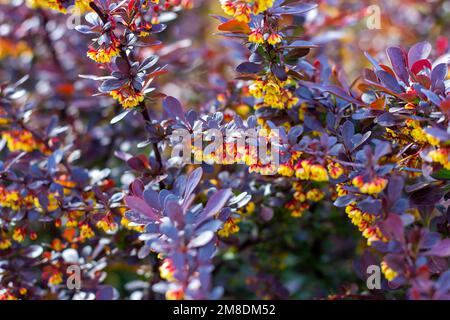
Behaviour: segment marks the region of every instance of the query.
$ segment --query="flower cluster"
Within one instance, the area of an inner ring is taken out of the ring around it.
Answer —
[[[251,14],[258,14],[267,10],[273,6],[274,0],[265,0],[243,1],[239,0],[235,1],[231,0],[221,0],[221,7],[227,14],[232,16],[238,21],[244,22],[248,23],[251,18]]]
[[[293,95],[293,94],[287,87],[294,82],[289,79],[285,81],[280,81],[276,78],[272,79],[269,79],[265,81],[259,80],[254,81],[249,87],[249,93],[254,97],[258,99],[262,99],[264,101],[254,107],[257,108],[264,106],[268,106],[273,108],[284,109],[290,109],[298,103],[299,99]]]

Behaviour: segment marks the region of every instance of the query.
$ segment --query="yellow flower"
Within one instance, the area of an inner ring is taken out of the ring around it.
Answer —
[[[134,90],[124,90],[120,91],[116,90],[110,91],[110,95],[116,100],[125,108],[133,108],[139,105],[141,103],[140,102],[144,101],[144,97],[143,93],[139,92],[134,92]]]
[[[253,10],[254,14],[258,14],[264,11],[265,11],[273,6],[274,0],[256,0],[254,1]]]
[[[48,196],[48,203],[47,210],[51,212],[56,210],[59,206],[59,203],[56,197],[57,195],[57,193],[50,193]]]
[[[306,201],[306,197],[305,193],[300,191],[296,191],[294,194],[294,199],[300,202],[302,202]]]
[[[264,43],[264,39],[263,35],[260,31],[256,30],[254,30],[249,34],[248,41],[254,43],[258,44],[262,44]]]
[[[385,261],[382,261],[381,264],[381,268],[382,272],[387,280],[390,281],[391,281],[398,276],[397,272],[393,270],[393,269],[389,267]]]
[[[334,179],[338,179],[344,172],[343,167],[338,163],[329,163],[327,167],[328,168],[328,172],[331,178]]]
[[[238,21],[247,23],[250,22],[250,16],[251,10],[249,6],[245,3],[236,3],[235,6],[234,16],[236,19]]]
[[[42,144],[37,142],[34,138],[31,132],[24,130],[14,130],[12,131],[6,131],[2,133],[2,138],[6,140],[8,149],[12,152],[17,151],[21,151],[30,152],[41,149],[43,147]]]
[[[337,184],[336,186],[336,190],[337,194],[339,197],[344,196],[348,194],[348,191],[347,190],[343,188],[343,184]]]
[[[234,16],[235,10],[235,9],[234,5],[232,1],[226,0],[228,1],[221,1],[221,8],[223,9],[225,13],[229,15]]]
[[[121,220],[121,225],[128,229],[128,230],[132,230],[138,232],[143,232],[145,228],[145,226],[143,225],[132,225],[130,221],[125,217],[122,217]]]
[[[272,33],[274,34],[270,34],[267,40],[268,43],[272,45],[275,45],[281,42],[282,38],[281,35],[280,35],[276,33]]]
[[[81,240],[91,239],[90,238],[94,237],[95,233],[94,232],[90,226],[86,224],[82,224],[80,234]]]
[[[179,289],[170,289],[166,292],[165,296],[167,300],[182,300],[184,297],[184,290],[181,288],[177,288]]]
[[[255,210],[256,206],[254,202],[249,202],[245,208],[246,208],[247,214],[252,214]]]
[[[117,224],[115,223],[114,222],[110,216],[105,216],[103,219],[99,220],[96,224],[97,227],[105,232],[114,232],[116,229],[117,231]]]
[[[241,220],[238,218],[229,218],[224,224],[221,230],[218,231],[218,235],[222,237],[229,237],[229,236],[238,232],[239,232],[240,228],[239,228],[238,224]]]
[[[308,191],[306,195],[306,198],[311,201],[317,202],[324,198],[325,194],[325,193],[320,190],[315,188]]]
[[[66,1],[58,0],[27,0],[26,2],[29,7],[33,8],[37,8],[50,9],[58,11],[65,14],[68,13],[68,9],[67,11],[68,5],[67,5],[62,4]],[[80,11],[80,13],[83,13],[90,9],[89,4],[90,0],[75,0],[75,5],[76,9]]]
[[[23,228],[17,228],[14,230],[13,237],[12,235],[13,240],[17,241],[18,242],[23,242],[25,239],[26,232],[25,231]]]
[[[62,283],[63,279],[62,277],[62,273],[58,272],[54,274],[49,278],[48,283],[51,285],[57,285],[61,283]]]
[[[6,250],[10,248],[12,244],[10,240],[8,239],[4,239],[0,240],[0,250]]]
[[[169,259],[165,259],[159,268],[160,276],[163,279],[170,281],[174,279],[173,275],[175,271],[175,267],[173,265],[172,261]]]
[[[294,168],[291,164],[287,163],[285,164],[281,164],[278,168],[278,174],[289,177],[293,176],[295,172],[294,169]]]
[[[91,59],[99,63],[107,63],[111,62],[112,58],[119,55],[120,53],[120,49],[113,45],[107,48],[101,47],[97,49],[90,48],[86,55]]]
[[[249,92],[253,97],[258,99],[263,97],[263,82],[259,80],[255,80],[249,87]]]
[[[428,154],[428,156],[433,160],[431,161],[436,162],[440,164],[446,168],[446,169],[450,169],[449,155],[449,151],[448,150],[443,148],[438,148],[440,149],[430,151]]]
[[[372,181],[366,182],[364,180],[362,176],[358,176],[354,178],[353,178],[352,182],[355,187],[358,188],[361,193],[370,194],[375,194],[379,193],[383,191],[387,185],[388,181],[386,179],[379,177],[374,178]]]
[[[321,165],[315,164],[310,167],[310,180],[321,182],[322,181],[328,181],[328,175],[326,169]]]

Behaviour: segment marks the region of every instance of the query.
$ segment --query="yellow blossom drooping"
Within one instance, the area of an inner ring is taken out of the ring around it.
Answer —
[[[336,187],[336,192],[339,197],[344,196],[348,194],[348,191],[347,190],[343,188],[343,184],[337,184]]]
[[[4,239],[0,240],[0,250],[6,250],[10,248],[12,244],[10,240],[8,239]]]
[[[296,177],[302,180],[310,180],[319,182],[328,181],[328,177],[327,170],[322,165],[318,164],[314,164],[309,160],[302,160],[297,163],[295,167],[295,171]]]
[[[50,9],[58,11],[65,14],[69,12],[82,13],[86,12],[90,8],[89,4],[90,0],[75,0],[75,6],[72,10],[68,10],[70,7],[63,2],[67,1],[57,0],[26,0],[26,4],[30,7],[36,9],[38,8],[43,9]]]
[[[19,300],[7,289],[0,289],[0,301],[4,301],[8,300],[12,301],[13,300]]]
[[[12,239],[13,238],[16,242],[23,242],[25,240],[26,232],[24,228],[16,228],[13,233]]]
[[[14,41],[14,42],[6,38],[4,38],[0,37],[0,60],[5,58],[7,57],[11,57],[16,58],[21,56],[24,55],[32,56],[33,52],[31,48],[27,45],[25,41]],[[7,123],[5,118],[0,118],[0,124],[4,124]]]
[[[272,78],[265,80],[255,80],[249,87],[249,92],[254,98],[259,99],[263,98],[264,104],[273,108],[282,109],[289,109],[293,107],[298,103],[299,99],[293,95],[293,94],[287,87],[291,85],[290,78],[286,81],[282,82],[272,77]]]
[[[366,182],[363,177],[364,176],[358,176],[354,178],[353,177],[352,184],[357,188],[358,188],[361,193],[370,194],[377,194],[383,191],[387,185],[388,181],[385,179],[380,177],[376,177],[372,180]]]
[[[265,11],[273,6],[274,0],[254,0],[253,9],[254,14],[258,14],[264,11]]]
[[[316,188],[309,190],[306,194],[306,198],[311,201],[317,202],[324,198],[325,194],[325,193],[320,190]]]
[[[160,276],[163,279],[170,281],[174,279],[173,274],[174,276],[175,268],[173,265],[172,260],[165,258],[163,262],[159,268]]]
[[[96,223],[97,228],[98,228],[104,231],[105,232],[112,232],[116,231],[118,226],[117,225],[113,220],[111,216],[112,215],[107,215],[104,217]]]
[[[295,173],[294,166],[290,163],[284,163],[286,164],[281,164],[278,168],[278,174],[289,177],[293,176]]]
[[[80,233],[80,237],[82,241],[87,240],[85,239],[89,239],[93,237],[94,237],[95,233],[94,232],[90,226],[86,224],[83,224],[81,227]]]
[[[125,89],[121,90],[114,90],[110,92],[110,95],[116,100],[125,108],[133,108],[137,106],[143,101],[144,101],[144,97],[143,93],[139,92],[135,92],[134,90],[130,89]]]
[[[122,217],[120,222],[122,226],[124,226],[126,229],[131,230],[138,232],[142,232],[145,230],[145,226],[143,225],[135,225],[125,217]]]
[[[275,45],[281,42],[282,40],[282,39],[281,35],[280,35],[276,33],[271,33],[273,34],[270,34],[267,40],[268,43],[272,45]]]
[[[106,48],[102,46],[97,49],[92,48],[88,50],[87,55],[89,58],[99,63],[107,63],[111,62],[112,58],[117,56],[121,53],[118,47],[114,45],[110,45],[112,46],[106,47]]]
[[[19,151],[31,152],[37,150],[44,151],[44,147],[42,143],[40,143],[34,138],[32,133],[28,131],[24,130],[14,130],[10,131],[5,131],[1,133],[2,138],[6,140],[8,149],[12,152]]]
[[[246,3],[244,2],[237,2],[235,5],[234,16],[236,19],[238,21],[247,23],[250,22],[251,7]]]
[[[369,213],[361,211],[356,205],[356,203],[352,203],[347,206],[345,210],[352,223],[353,224],[358,227],[359,231],[363,233],[362,234],[367,240],[367,244],[371,245],[372,242],[377,241],[381,241],[386,242],[387,238],[383,236],[380,229],[374,225],[375,220],[375,216]]]
[[[178,288],[176,289],[169,289],[165,294],[165,296],[167,300],[182,300],[184,297],[184,291],[182,288]]]
[[[329,175],[332,179],[338,179],[344,172],[343,167],[338,163],[329,163],[327,167]]]
[[[238,21],[247,23],[250,22],[252,12],[255,15],[265,11],[273,6],[274,0],[235,0],[237,1],[229,0],[221,0],[221,7],[224,11],[227,14],[234,17]]]
[[[382,261],[381,264],[381,270],[385,277],[388,281],[391,281],[397,277],[397,272],[393,270],[393,269],[389,267],[385,261]]]
[[[438,149],[430,151],[428,154],[428,155],[432,160],[432,161],[440,164],[446,169],[450,170],[449,151],[448,149],[442,148],[438,148]]]
[[[264,42],[264,38],[262,33],[258,30],[254,30],[249,34],[248,41],[250,42],[258,44],[263,44]]]
[[[229,237],[229,236],[238,232],[239,232],[240,228],[239,229],[238,223],[241,221],[240,218],[229,218],[224,224],[222,229],[218,231],[218,235],[222,237]]]
[[[50,277],[48,281],[49,284],[52,285],[57,285],[61,283],[62,283],[63,279],[62,277],[62,273],[61,272],[57,272],[50,276]]]
[[[294,199],[287,202],[284,207],[290,211],[291,216],[295,218],[299,218],[302,217],[304,212],[309,209],[310,205],[306,202],[301,202]],[[300,197],[300,191],[298,191],[298,197]]]

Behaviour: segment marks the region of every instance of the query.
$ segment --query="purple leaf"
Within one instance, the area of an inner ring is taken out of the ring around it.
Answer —
[[[344,100],[354,104],[358,106],[364,106],[364,103],[358,100],[351,96],[341,88],[337,86],[331,85],[327,85],[312,84],[310,87],[333,94],[338,97]]]
[[[155,191],[149,188],[148,188],[144,190],[143,196],[144,198],[147,203],[148,204],[154,209],[158,211],[161,211],[162,209],[159,199],[159,194]]]
[[[404,92],[404,90],[403,89],[395,78],[395,77],[386,71],[382,70],[378,70],[380,71],[376,71],[376,73],[381,82],[390,90],[398,94]]]
[[[380,223],[380,230],[381,228],[383,234],[400,242],[403,242],[404,238],[404,228],[402,220],[397,214],[390,213],[387,218],[387,219],[381,222]]]
[[[132,210],[142,214],[152,219],[153,220],[159,220],[159,218],[155,213],[151,207],[142,199],[138,197],[134,196],[126,196],[124,199],[127,206]]]
[[[402,49],[398,47],[389,47],[387,50],[387,54],[391,63],[393,69],[396,75],[407,85],[409,84],[409,75],[407,67],[406,55],[403,49]]]
[[[231,189],[223,189],[218,191],[211,197],[207,203],[197,224],[199,225],[200,224],[216,214],[223,208],[227,201],[231,196],[232,194]]]
[[[355,133],[355,129],[353,123],[351,123],[353,122],[346,120],[342,126],[342,135],[344,144],[347,149],[351,149],[353,145],[352,140],[353,137]]]
[[[244,62],[237,66],[236,71],[240,73],[246,73],[253,74],[257,73],[262,70],[262,65],[250,62]]]
[[[169,96],[163,100],[163,107],[168,114],[174,119],[178,118],[186,124],[188,124],[184,111],[180,103],[176,98]]]
[[[187,200],[199,183],[201,179],[203,173],[203,169],[200,167],[196,169],[190,174],[190,175],[186,183],[186,188],[184,194],[184,198]]]
[[[172,220],[176,222],[180,225],[182,225],[184,221],[184,216],[182,207],[175,201],[171,200],[166,203],[165,212],[166,210],[166,216],[167,216]]]
[[[143,197],[143,192],[145,187],[143,182],[139,179],[137,179],[131,184],[130,188],[133,194],[141,198]]]
[[[445,91],[445,87],[443,83],[443,82],[446,78],[448,73],[448,68],[447,64],[443,63],[441,64],[440,64],[435,67],[434,68],[431,73],[431,82],[432,86],[431,89],[433,90],[438,89],[442,91]]]
[[[425,255],[429,256],[448,257],[450,256],[450,239],[446,239],[442,240],[436,245],[431,249],[424,253]]]

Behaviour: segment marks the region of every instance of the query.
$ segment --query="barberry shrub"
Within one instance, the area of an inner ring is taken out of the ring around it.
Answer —
[[[370,53],[354,49],[351,55],[366,59],[365,67],[351,71],[359,76],[352,83],[341,65],[352,64],[350,58],[337,57],[333,49],[347,45],[332,32],[318,37],[313,33],[325,29],[341,28],[352,35],[348,25],[355,17],[341,1],[336,9],[323,0],[320,4],[279,0],[151,0],[93,0],[57,1],[0,1],[0,131],[0,299],[218,299],[223,298],[450,299],[450,215],[449,211],[450,149],[450,59],[448,40],[438,35],[436,48],[423,39],[409,46],[388,46],[384,56],[372,48]],[[432,7],[427,20],[437,31],[448,27]],[[184,133],[184,146],[189,145],[188,154],[177,154],[179,132]],[[211,131],[225,138],[209,150]],[[369,270],[380,270],[379,280],[369,284]],[[407,25],[406,12],[391,12],[402,24]],[[351,5],[362,17],[366,2]],[[261,158],[258,149],[264,145],[270,145]],[[408,1],[411,11],[422,1]]]

